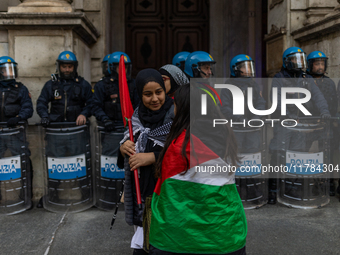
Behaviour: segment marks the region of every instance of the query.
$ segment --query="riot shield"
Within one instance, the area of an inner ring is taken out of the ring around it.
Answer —
[[[96,131],[96,146],[95,179],[96,201],[95,205],[100,209],[109,210],[113,210],[119,201],[120,196],[119,194],[122,188],[125,175],[124,169],[120,169],[117,165],[117,161],[118,151],[120,146],[119,142],[123,139],[123,128],[117,129],[111,132],[105,132],[105,129],[101,126],[97,126]]]
[[[324,170],[329,163],[329,134],[330,130],[329,125],[323,122],[309,123],[305,121],[305,123],[298,123],[296,127],[282,127],[280,133],[280,140],[284,145],[283,153],[277,154],[277,161],[285,166],[285,170],[279,172],[277,200],[280,203],[290,207],[307,209],[310,208],[319,208],[328,204],[330,200],[329,197],[329,172]]]
[[[241,199],[243,203],[244,209],[251,209],[258,208],[267,203],[268,198],[267,185],[267,181],[262,172],[262,165],[265,161],[265,152],[266,138],[265,134],[266,126],[256,128],[235,128],[233,129],[238,145],[238,155],[241,161],[240,166],[237,168],[235,176],[235,183]]]
[[[31,167],[29,157],[28,143],[26,141],[25,125],[21,125],[16,127],[10,128],[6,126],[6,123],[0,123],[0,214],[14,214],[22,212],[30,208],[32,204],[31,200],[32,196],[31,192],[32,178]]]
[[[45,190],[43,198],[44,208],[53,212],[63,212],[67,210],[70,212],[77,212],[85,210],[93,206],[94,203],[93,194],[91,159],[90,138],[90,128],[89,124],[78,126],[73,122],[67,123],[62,122],[58,123],[52,123],[46,128],[41,128],[44,138],[44,142],[45,170]]]

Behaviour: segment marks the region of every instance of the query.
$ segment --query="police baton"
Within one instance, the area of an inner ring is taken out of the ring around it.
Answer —
[[[114,214],[111,221],[110,230],[112,230],[114,224],[118,211],[119,203],[121,200],[124,189],[125,180],[123,180],[123,182],[119,195],[119,199],[116,203],[116,206]]]

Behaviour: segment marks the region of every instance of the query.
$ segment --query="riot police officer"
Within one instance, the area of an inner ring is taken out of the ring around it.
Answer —
[[[210,54],[206,52],[202,51],[196,51],[188,55],[187,59],[185,61],[185,67],[184,71],[188,77],[193,78],[202,78],[206,79],[208,78],[212,78],[212,77],[214,73],[214,69],[216,62]]]
[[[230,120],[238,124],[232,125],[238,146],[238,153],[257,154],[262,152],[262,136],[263,132],[262,128],[256,128],[248,127],[248,121],[255,119],[260,119],[260,116],[251,113],[245,99],[244,110],[245,110],[244,115],[233,115],[233,104],[234,100],[231,91],[228,89],[221,89],[221,98],[222,104],[220,107],[221,111],[230,124]],[[232,58],[230,62],[230,78],[224,83],[234,85],[242,91],[245,98],[248,98],[248,88],[253,88],[252,100],[254,108],[258,110],[264,110],[266,103],[261,94],[261,91],[259,86],[254,79],[255,77],[255,63],[249,55],[241,54]],[[252,201],[251,202],[250,208],[263,205],[266,202],[264,194],[266,194],[266,186],[264,181],[253,176],[246,176],[249,178],[239,178],[239,173],[236,173],[236,184],[242,201],[247,201],[243,206],[248,207],[248,201]],[[251,121],[253,125],[257,125],[255,121]]]
[[[178,67],[183,71],[184,71],[185,63],[185,61],[187,57],[190,53],[191,52],[183,51],[178,53],[173,57],[172,62],[172,64]]]
[[[48,126],[50,122],[76,122],[77,125],[82,125],[86,123],[86,119],[91,116],[92,102],[92,90],[91,86],[83,77],[79,76],[77,72],[78,62],[75,54],[69,51],[63,51],[58,57],[56,62],[57,72],[53,79],[46,82],[37,101],[37,112],[41,118],[41,124],[44,126]],[[51,103],[51,107],[49,111],[48,104]]]
[[[17,126],[20,121],[25,121],[33,115],[33,107],[30,94],[26,86],[24,86],[21,82],[17,82],[16,79],[18,76],[17,64],[12,57],[2,56],[0,59],[0,90],[1,94],[0,101],[1,111],[0,118],[0,122],[6,122],[8,127],[12,127]],[[0,136],[0,158],[3,158],[7,148],[11,151],[12,155],[24,155],[26,154],[28,162],[27,166],[29,178],[27,178],[29,182],[28,185],[31,198],[32,194],[32,166],[30,158],[29,160],[30,152],[26,140],[23,133],[19,132],[18,134],[9,137],[4,135]],[[25,153],[22,152],[22,148],[25,148]],[[0,203],[1,201],[1,193],[0,195]]]
[[[325,75],[327,68],[327,62],[328,58],[323,52],[319,51],[313,51],[308,55],[307,60],[307,73],[313,77],[315,83],[318,87],[324,96],[327,102],[331,116],[335,116],[337,112],[338,104],[338,100],[337,96],[336,87],[334,81]],[[332,153],[336,146],[339,140],[339,136],[337,130],[333,127],[331,131],[331,153],[330,157],[332,163]],[[335,195],[335,187],[334,180],[330,178],[330,195],[333,196]],[[318,115],[320,114],[317,111],[313,114]]]
[[[108,61],[108,70],[109,76],[103,78],[94,86],[94,92],[93,115],[95,115],[99,125],[105,127],[105,132],[99,131],[99,138],[97,142],[102,143],[97,145],[101,150],[101,156],[105,155],[106,163],[110,161],[109,165],[116,165],[118,153],[118,150],[120,146],[119,142],[123,139],[124,133],[124,126],[120,102],[119,83],[119,64],[121,56],[124,56],[124,60],[130,99],[134,109],[138,106],[139,102],[138,96],[134,81],[131,77],[131,73],[132,65],[129,56],[123,52],[118,51],[111,54]],[[114,209],[115,202],[119,202],[118,200],[117,191],[121,190],[123,175],[118,174],[118,166],[117,170],[109,174],[103,172],[96,171],[96,206],[101,209],[110,210]],[[102,156],[100,159],[100,164],[104,164],[102,160],[104,160]]]
[[[253,78],[255,78],[255,66],[254,62],[250,56],[243,54],[241,54],[236,56],[231,60],[230,65],[230,79],[226,80],[226,84],[232,84],[237,86],[242,90],[244,95],[246,95],[248,86],[253,88],[253,105],[255,109],[261,110],[265,110],[265,101],[261,95],[260,87]],[[233,98],[230,90],[226,89],[221,89],[221,97],[222,103],[221,110],[227,119],[232,119],[236,121],[254,119],[260,118],[251,113],[248,108],[247,103],[245,106],[245,116],[233,116],[233,108],[232,110],[233,102]]]
[[[83,77],[79,76],[77,71],[78,63],[75,53],[68,51],[61,52],[56,61],[56,74],[52,74],[52,79],[46,82],[37,101],[37,112],[41,118],[41,122],[42,126],[47,127],[53,122],[75,122],[78,126],[86,124],[87,118],[91,117],[92,101],[92,87]],[[75,136],[60,135],[57,140],[56,135],[46,135],[46,139],[48,144],[46,148],[46,154],[51,157],[64,157],[68,155],[74,155],[81,154],[88,136],[88,133],[82,133],[80,138]],[[54,202],[59,201],[58,195],[53,195]],[[42,199],[37,206],[42,208]],[[57,190],[59,184],[55,184],[55,190]]]
[[[327,56],[323,52],[319,51],[313,51],[308,55],[307,60],[307,73],[313,77],[315,83],[320,90],[324,96],[327,102],[331,116],[335,116],[336,115],[338,104],[337,97],[336,88],[335,84],[332,79],[325,75],[327,68]],[[318,114],[317,112],[314,114]]]
[[[311,92],[311,101],[303,105],[312,113],[313,109],[317,109],[322,119],[329,119],[331,116],[329,112],[327,102],[317,86],[315,84],[311,76],[304,72],[307,66],[306,59],[306,55],[300,47],[290,47],[284,51],[282,59],[284,61],[280,72],[275,75],[272,84],[272,88],[276,87],[278,91],[278,102],[276,111],[273,113],[272,118],[278,119],[282,119],[283,116],[280,115],[281,109],[281,87],[301,87],[307,89]],[[303,150],[306,145],[306,140],[302,133],[297,137],[295,137],[297,132],[292,132],[285,128],[277,124],[274,128],[274,136],[270,143],[269,149],[271,154],[271,164],[274,165],[286,164],[282,161],[283,157],[282,152],[288,149],[298,151]],[[294,105],[288,105],[286,110],[287,114],[287,118],[296,120],[302,115],[300,110]],[[270,179],[269,182],[269,199],[268,203],[272,204],[276,203],[276,180]],[[304,97],[297,93],[293,93],[288,95],[291,98],[297,98]]]
[[[131,102],[134,108],[138,106],[139,100],[134,81],[131,77],[131,72],[132,68],[131,61],[128,55],[123,52],[118,51],[111,54],[108,61],[108,70],[109,76],[103,78],[96,84],[94,88],[93,113],[98,121],[103,123],[107,131],[112,131],[116,128],[121,128],[124,126],[123,121],[121,110],[119,94],[119,85],[118,78],[119,62],[121,55],[124,55],[124,59],[126,70],[127,79],[129,90]]]
[[[17,63],[11,58],[7,56],[2,56],[0,59],[0,79],[1,99],[0,97],[1,105],[1,122],[7,122],[7,125],[11,127],[17,125],[19,121],[25,121],[33,115],[33,107],[30,95],[28,90],[26,86],[21,83],[16,81],[18,74],[17,67]]]

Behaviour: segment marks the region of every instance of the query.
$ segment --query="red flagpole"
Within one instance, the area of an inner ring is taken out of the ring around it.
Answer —
[[[129,133],[131,142],[134,142],[133,136],[133,132],[131,118],[133,113],[133,109],[130,98],[129,91],[126,78],[125,64],[124,59],[124,55],[121,55],[120,61],[119,64],[119,84],[120,102],[121,106],[124,125],[125,126],[126,126],[126,122],[128,122]],[[138,169],[135,169],[134,171],[135,187],[136,189],[137,203],[140,210],[142,207],[140,188],[138,173]]]

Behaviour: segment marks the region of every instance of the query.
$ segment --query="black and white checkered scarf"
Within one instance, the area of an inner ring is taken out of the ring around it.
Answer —
[[[136,108],[133,115],[131,120],[132,120],[133,133],[134,137],[139,131],[141,133],[140,134],[138,138],[135,142],[136,146],[136,153],[142,153],[145,151],[146,145],[148,139],[154,142],[153,146],[158,145],[164,148],[164,144],[167,136],[170,131],[172,123],[173,122],[169,122],[159,127],[152,130],[149,129],[151,128],[145,128],[142,124],[138,117],[138,108]],[[128,129],[124,134],[124,138],[120,141],[120,145],[121,145],[126,141],[130,139],[129,133]]]

